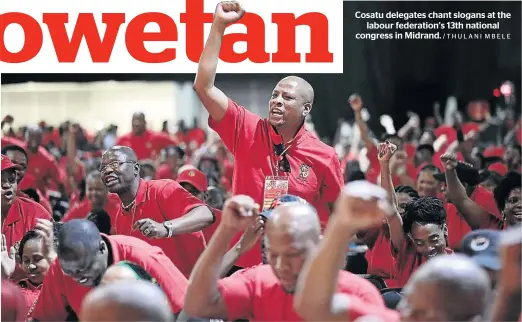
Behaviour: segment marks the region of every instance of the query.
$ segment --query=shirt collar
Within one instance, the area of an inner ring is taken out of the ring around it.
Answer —
[[[17,222],[21,220],[21,218],[23,215],[21,207],[20,207],[18,197],[15,197],[11,206],[8,213],[3,226],[4,228]]]
[[[267,121],[268,125],[268,129],[270,137],[271,140],[274,145],[283,144],[286,146],[288,142],[283,142],[283,140],[282,136],[278,134],[272,125]],[[290,142],[294,142],[299,143],[303,140],[307,131],[305,125],[304,127],[304,122],[303,122],[299,130],[295,136]]]
[[[138,189],[136,197],[136,205],[138,205],[144,202],[145,202],[147,196],[148,188],[148,182],[140,178],[139,186]]]

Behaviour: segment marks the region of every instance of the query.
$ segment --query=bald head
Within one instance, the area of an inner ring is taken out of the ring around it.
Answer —
[[[318,216],[316,211],[312,206],[298,202],[290,202],[279,206],[274,209],[266,224],[266,242],[268,246],[271,236],[289,235],[295,248],[302,249],[308,248],[317,245],[320,239],[321,228]]]
[[[75,219],[66,222],[60,227],[57,238],[58,242],[58,256],[67,258],[72,257],[76,258],[77,257],[85,254],[85,252],[90,254],[95,253],[100,248],[101,236],[99,231],[94,223],[88,220],[80,219]]]
[[[305,102],[307,102],[313,105],[314,99],[314,92],[313,88],[310,83],[307,82],[307,81],[300,77],[296,76],[289,76],[282,79],[281,79],[279,83],[286,82],[294,82],[296,85],[296,90],[298,94],[302,99]]]
[[[136,154],[133,150],[133,149],[127,146],[113,146],[113,147],[105,151],[101,158],[103,158],[115,156],[119,156],[115,159],[120,159],[119,157],[120,155],[125,157],[125,161],[129,161],[138,162]]]
[[[409,304],[412,305],[412,297],[418,298],[414,302],[418,303],[423,300],[431,302],[429,306],[448,321],[468,321],[478,316],[482,316],[490,304],[491,300],[490,287],[490,281],[486,272],[467,257],[459,255],[440,255],[427,262],[418,269],[412,276],[405,287],[404,292],[408,299]]]
[[[159,287],[149,282],[139,281],[123,281],[97,287],[87,295],[82,304],[81,316],[80,321],[155,321],[168,322],[173,321],[173,317],[168,300]]]

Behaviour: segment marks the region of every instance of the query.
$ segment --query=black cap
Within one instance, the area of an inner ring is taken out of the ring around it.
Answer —
[[[499,251],[499,247],[501,232],[496,230],[491,230],[485,229],[483,230],[476,230],[469,233],[465,236],[461,243],[461,251],[468,256],[479,265],[490,270],[497,271],[501,269],[501,264]]]

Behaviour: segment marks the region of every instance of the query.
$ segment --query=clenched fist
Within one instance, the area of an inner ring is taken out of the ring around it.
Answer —
[[[359,95],[355,93],[350,96],[348,101],[354,112],[360,112],[362,109],[363,103],[362,99]]]
[[[238,1],[222,1],[217,5],[214,16],[214,21],[226,25],[236,22],[241,19],[245,12],[245,11],[239,3]]]
[[[440,158],[446,169],[447,170],[453,170],[457,167],[458,163],[458,160],[456,154],[452,153],[444,153]]]

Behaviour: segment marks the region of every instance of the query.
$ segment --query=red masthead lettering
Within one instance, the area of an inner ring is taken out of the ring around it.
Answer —
[[[0,56],[2,61],[9,63],[21,63],[29,61],[35,57],[39,52],[43,43],[43,34],[37,21],[27,14],[15,12],[0,14]],[[22,48],[19,52],[14,53],[7,50],[4,37],[6,29],[10,24],[18,24],[23,28],[24,34],[24,44]]]
[[[220,53],[220,59],[225,62],[230,63],[237,63],[245,61],[247,59],[255,63],[264,63],[269,62],[270,58],[269,54],[265,52],[265,25],[263,19],[258,15],[251,13],[245,13],[245,14],[238,23],[245,25],[247,29],[247,33],[232,33],[224,36],[222,42],[222,47]],[[247,42],[247,49],[245,53],[236,53],[233,48],[234,44],[241,41]]]
[[[163,63],[171,61],[176,58],[176,48],[167,48],[158,53],[151,53],[145,48],[144,41],[178,41],[178,36],[177,27],[174,21],[167,14],[151,12],[139,15],[132,19],[127,28],[125,36],[125,41],[129,54],[136,60],[147,63]],[[144,29],[147,24],[153,22],[159,24],[160,30],[158,33],[149,32],[145,32]]]
[[[120,26],[125,22],[125,14],[121,13],[106,13],[102,14],[102,22],[107,25],[103,40],[101,39],[92,13],[79,13],[70,41],[65,26],[69,19],[68,13],[45,13],[43,16],[43,22],[47,25],[55,50],[59,62],[64,63],[71,63],[76,61],[81,40],[85,37],[85,41],[89,50],[93,62],[98,63],[104,63],[109,62]]]
[[[307,53],[305,57],[306,62],[322,63],[333,62],[333,54],[328,50],[329,46],[328,33],[328,20],[326,16],[320,13],[307,13],[301,16],[296,19],[294,14],[290,13],[276,13],[272,14],[272,22],[278,25],[278,51],[272,55],[272,62],[301,62],[300,54],[296,53],[296,27],[306,25],[310,26],[310,33],[311,37],[310,46],[310,53]]]
[[[198,63],[200,57],[204,46],[204,23],[212,23],[213,19],[213,14],[204,12],[204,0],[191,0],[186,2],[186,13],[181,13],[180,18],[180,22],[186,24],[186,54],[188,59],[194,63]]]

